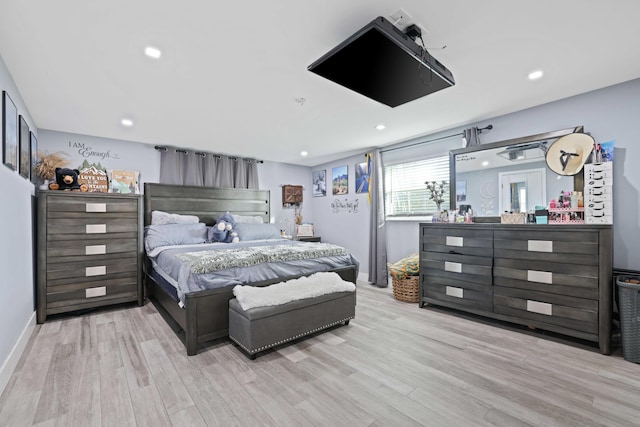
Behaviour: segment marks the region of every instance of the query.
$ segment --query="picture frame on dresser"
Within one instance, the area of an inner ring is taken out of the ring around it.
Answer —
[[[3,113],[2,116],[2,136],[3,164],[13,170],[17,172],[18,162],[18,117],[17,108],[6,91],[3,91],[2,98]]]
[[[28,180],[31,178],[31,149],[30,132],[29,127],[23,115],[19,115],[19,120],[19,169],[19,174]]]

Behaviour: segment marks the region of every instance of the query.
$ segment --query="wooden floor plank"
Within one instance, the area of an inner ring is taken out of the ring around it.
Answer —
[[[150,302],[141,308],[131,304],[74,315],[52,316],[44,325],[37,325],[0,399],[0,426],[251,426],[255,425],[380,426],[614,426],[638,425],[640,417],[640,365],[624,361],[618,348],[612,356],[601,355],[593,345],[439,308],[423,308],[395,300],[390,289],[382,289],[359,283],[355,319],[348,324],[270,350],[251,360],[226,338],[200,346],[198,356],[187,357],[184,346]]]

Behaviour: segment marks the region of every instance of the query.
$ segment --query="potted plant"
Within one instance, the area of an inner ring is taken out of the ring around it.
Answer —
[[[44,182],[40,188],[43,189],[48,189],[48,184],[55,179],[55,171],[59,166],[60,168],[67,167],[69,163],[68,154],[59,151],[51,154],[39,151],[38,154],[38,162],[36,166],[36,174],[44,180]]]

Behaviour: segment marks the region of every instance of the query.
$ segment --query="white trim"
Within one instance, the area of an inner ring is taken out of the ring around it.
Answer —
[[[359,272],[356,280],[358,281],[369,282],[368,279],[368,274],[365,274],[361,272]]]
[[[36,313],[35,310],[27,323],[18,340],[0,369],[0,394],[2,394],[9,381],[9,380],[15,369],[35,329],[36,323]]]

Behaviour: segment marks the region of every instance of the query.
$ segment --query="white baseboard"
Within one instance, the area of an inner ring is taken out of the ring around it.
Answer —
[[[368,274],[365,274],[361,272],[359,272],[357,277],[357,281],[361,281],[368,282]]]
[[[0,369],[0,395],[3,392],[29,341],[35,328],[36,322],[36,312],[34,311],[18,340],[7,358]]]

